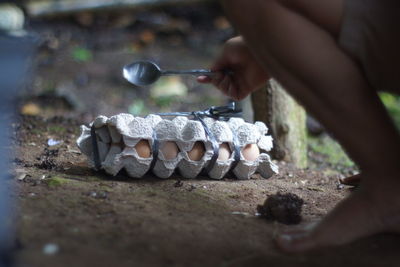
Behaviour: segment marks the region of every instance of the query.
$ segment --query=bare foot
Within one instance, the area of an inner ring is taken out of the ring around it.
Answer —
[[[359,189],[341,202],[321,221],[315,224],[309,225],[297,230],[283,233],[277,239],[277,245],[286,252],[300,252],[314,249],[322,247],[346,244],[361,238],[384,232],[396,233],[400,233],[400,194],[397,193],[400,188],[400,179],[375,179],[374,183],[369,183],[373,179],[367,179],[363,174],[363,183]]]

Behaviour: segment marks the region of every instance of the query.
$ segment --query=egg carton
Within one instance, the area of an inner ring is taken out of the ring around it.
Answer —
[[[151,170],[157,177],[168,178],[177,170],[185,178],[194,178],[201,174],[207,175],[214,179],[222,179],[230,170],[239,179],[248,179],[256,172],[266,179],[278,173],[278,167],[271,161],[270,156],[266,153],[272,149],[272,137],[267,135],[268,129],[264,123],[258,122],[251,124],[240,118],[231,118],[227,121],[222,121],[211,118],[205,118],[201,121],[190,119],[184,116],[178,116],[172,119],[167,119],[151,114],[144,118],[134,116],[130,114],[121,114],[110,117],[99,116],[89,126],[81,126],[81,136],[77,139],[77,144],[83,154],[87,155],[89,167],[96,168],[95,155],[98,155],[99,167],[109,174],[115,175],[124,168],[130,177],[141,178]],[[257,159],[253,161],[246,160],[241,150],[248,144],[256,144],[261,151]],[[197,141],[204,144],[204,156],[198,161],[190,160],[189,153]],[[167,159],[162,152],[162,148],[168,142],[174,142],[178,148],[177,156],[172,159]],[[220,144],[228,144],[231,154],[227,160],[214,159],[215,152]],[[135,147],[142,140],[147,141],[152,151],[149,157],[144,158],[139,155]],[[95,153],[92,136],[96,136],[96,145],[99,153]]]

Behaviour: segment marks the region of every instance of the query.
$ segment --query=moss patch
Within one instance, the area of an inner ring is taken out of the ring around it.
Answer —
[[[47,127],[48,132],[52,134],[62,134],[66,132],[66,128],[62,126],[56,125],[52,125]]]
[[[379,94],[381,99],[392,118],[398,130],[400,130],[400,96],[384,92]]]
[[[53,177],[45,180],[46,184],[50,187],[57,187],[67,183],[70,182],[69,180],[61,177]]]
[[[308,141],[309,150],[317,153],[322,155],[326,162],[332,165],[337,165],[345,167],[353,167],[355,164],[348,156],[341,146],[337,142],[327,135],[320,137],[315,137],[309,136]]]

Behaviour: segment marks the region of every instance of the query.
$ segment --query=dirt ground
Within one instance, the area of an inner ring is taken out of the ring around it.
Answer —
[[[240,181],[229,177],[220,181],[210,180],[204,177],[192,180],[185,180],[178,176],[165,180],[155,178],[149,175],[140,180],[129,179],[122,174],[116,177],[110,177],[101,172],[94,172],[86,166],[86,158],[77,151],[75,141],[79,133],[77,122],[58,117],[47,119],[36,117],[22,117],[20,123],[14,125],[17,134],[14,141],[18,148],[14,163],[20,175],[11,182],[15,184],[18,199],[17,220],[19,250],[16,254],[17,262],[22,266],[132,266],[267,266],[340,266],[399,266],[399,236],[383,235],[367,239],[339,248],[332,248],[299,255],[288,255],[281,252],[274,246],[273,239],[277,232],[289,226],[263,220],[255,216],[257,204],[262,204],[266,197],[277,192],[289,192],[297,194],[305,201],[302,214],[303,223],[319,219],[340,200],[350,192],[349,188],[338,187],[338,175],[324,176],[312,170],[298,170],[279,162],[280,174],[266,180],[255,174],[250,180]],[[58,145],[48,147],[48,138],[63,141]],[[57,248],[52,252],[45,249],[53,244]]]
[[[121,78],[121,67],[126,63],[143,58],[152,59],[165,67],[176,68],[208,67],[223,41],[235,33],[215,6],[196,6],[158,11],[142,11],[130,16],[100,14],[93,17],[87,15],[48,21],[30,21],[30,27],[40,35],[42,41],[35,59],[35,74],[31,85],[21,96],[19,121],[13,125],[13,146],[16,150],[13,162],[16,173],[10,182],[15,188],[16,207],[17,249],[15,255],[18,266],[248,266],[400,266],[400,236],[382,235],[362,240],[340,248],[331,248],[298,255],[284,254],[275,247],[273,239],[280,230],[291,227],[259,218],[256,214],[257,205],[262,204],[267,197],[278,192],[296,194],[304,200],[302,223],[318,220],[352,190],[338,185],[338,178],[354,171],[353,167],[327,164],[326,156],[310,151],[311,169],[299,170],[283,162],[277,162],[281,173],[267,180],[255,175],[250,180],[240,181],[231,176],[219,181],[202,178],[188,180],[176,175],[167,180],[157,179],[150,174],[139,180],[127,178],[123,173],[115,177],[89,169],[85,158],[74,143],[79,135],[79,124],[90,122],[98,114],[110,116],[120,112],[136,111],[135,115],[164,111],[190,111],[226,103],[227,99],[212,87],[197,84],[191,76],[181,80],[189,89],[186,95],[165,101],[152,97],[147,89],[133,88]],[[48,141],[62,141],[58,145],[49,146]]]

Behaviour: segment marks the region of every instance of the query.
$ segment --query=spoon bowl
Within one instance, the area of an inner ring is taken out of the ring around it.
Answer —
[[[159,79],[163,75],[179,75],[184,74],[195,75],[199,76],[200,75],[211,75],[215,73],[209,70],[202,69],[198,69],[178,71],[166,71],[162,70],[158,65],[150,61],[138,61],[127,65],[123,69],[123,77],[131,83],[137,86],[144,86],[149,85],[153,83]]]
[[[157,65],[152,62],[148,61],[138,61],[127,65],[123,69],[123,74],[124,78],[128,80],[131,83],[137,86],[144,86],[149,85],[157,81],[162,74],[161,69]]]

